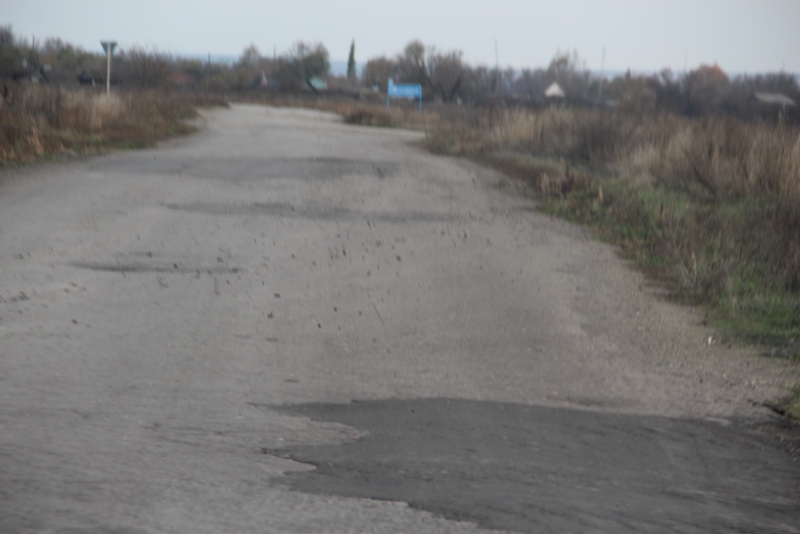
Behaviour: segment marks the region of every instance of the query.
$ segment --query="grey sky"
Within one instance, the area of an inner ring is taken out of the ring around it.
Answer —
[[[522,1],[518,0],[410,0],[389,2],[377,0],[214,1],[210,0],[0,0],[0,24],[11,24],[16,34],[39,39],[54,35],[88,49],[100,51],[99,39],[114,38],[124,47],[135,43],[172,53],[237,55],[252,42],[267,56],[276,48],[279,54],[298,40],[323,42],[334,59],[346,59],[351,39],[355,39],[357,60],[361,62],[380,54],[395,55],[414,37],[442,49],[460,48],[469,62],[495,65],[495,38],[501,67],[544,67],[558,50],[577,50],[592,71],[600,69],[604,44],[606,70],[658,70],[666,66],[681,72],[687,59],[690,69],[701,63],[716,63],[731,73],[787,70],[800,73],[800,0],[603,0]]]

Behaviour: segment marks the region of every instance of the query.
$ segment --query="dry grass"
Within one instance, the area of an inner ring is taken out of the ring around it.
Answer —
[[[579,164],[601,166],[630,181],[656,181],[693,190],[714,198],[740,197],[766,193],[797,198],[800,194],[800,130],[773,126],[762,123],[746,123],[730,118],[711,118],[699,122],[672,115],[636,115],[596,110],[550,108],[538,111],[518,109],[488,112],[479,120],[442,122],[431,132],[430,147],[445,152],[465,154],[504,152],[560,158]]]
[[[147,92],[112,93],[110,97],[99,91],[83,89],[65,89],[55,86],[28,86],[15,86],[10,96],[0,107],[0,161],[4,164],[30,161],[34,159],[62,153],[91,152],[107,148],[145,146],[165,137],[192,131],[183,120],[194,116],[196,106],[206,104],[220,104],[216,100],[207,101],[201,96]]]
[[[746,123],[730,118],[711,118],[698,121],[667,114],[639,115],[599,110],[552,108],[541,110],[486,110],[482,115],[439,121],[428,136],[428,146],[435,151],[477,158],[528,181],[540,195],[544,209],[596,227],[605,238],[620,245],[649,272],[672,281],[676,296],[708,305],[709,315],[726,334],[769,346],[772,352],[800,356],[800,130],[762,123]]]

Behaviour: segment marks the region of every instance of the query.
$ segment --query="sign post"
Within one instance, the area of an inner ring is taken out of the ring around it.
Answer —
[[[386,99],[387,110],[390,106],[390,97],[401,98],[408,98],[410,99],[419,98],[419,113],[422,114],[422,88],[420,84],[394,84],[393,79],[389,77],[387,87],[387,101]]]
[[[107,89],[107,95],[110,95],[110,85],[111,63],[111,59],[113,51],[117,44],[117,41],[101,41],[101,44],[104,50],[107,54],[107,75],[106,79]]]

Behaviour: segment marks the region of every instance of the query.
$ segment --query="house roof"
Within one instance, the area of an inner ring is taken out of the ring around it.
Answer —
[[[315,90],[327,90],[327,83],[323,80],[315,76],[307,80],[308,84]]]
[[[544,96],[548,98],[564,98],[565,94],[563,90],[557,82],[553,82],[544,92]]]
[[[775,104],[783,106],[795,106],[796,104],[794,100],[787,96],[780,93],[755,92],[753,96],[757,100],[762,103],[769,104]]]

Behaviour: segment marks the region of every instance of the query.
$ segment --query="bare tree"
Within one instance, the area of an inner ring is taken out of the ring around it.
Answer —
[[[329,53],[322,43],[311,44],[303,42],[298,42],[285,54],[279,60],[277,70],[280,85],[282,90],[296,91],[305,85],[311,77],[326,75],[330,70]]]
[[[156,49],[148,50],[141,46],[137,45],[127,50],[123,55],[124,72],[129,82],[137,89],[158,88],[168,87],[171,58],[165,54],[161,53]]]
[[[396,60],[397,70],[396,74],[399,80],[406,83],[417,83],[425,86],[429,86],[429,78],[426,65],[426,51],[425,46],[420,40],[414,40],[407,44],[402,54],[399,55]]]
[[[550,79],[558,83],[564,91],[568,100],[577,101],[582,101],[586,99],[589,85],[589,73],[580,59],[576,50],[571,53],[558,51],[550,63],[547,70],[547,74]]]
[[[233,82],[234,87],[238,89],[244,89],[252,87],[257,84],[262,74],[266,70],[263,59],[258,48],[253,44],[250,45],[244,49],[238,60],[233,66],[232,70]]]
[[[391,60],[384,56],[380,56],[367,61],[362,73],[362,80],[364,84],[370,86],[377,85],[385,88],[388,78],[394,76],[397,69],[396,64]]]
[[[687,96],[687,103],[686,114],[694,116],[704,115],[717,111],[729,87],[729,79],[727,75],[718,65],[702,65],[687,74],[684,79]]]
[[[513,86],[513,90],[522,98],[532,104],[537,104],[542,101],[544,91],[547,89],[548,81],[547,71],[540,69],[533,70],[527,69],[523,69],[519,77],[515,79]]]
[[[22,53],[17,45],[16,40],[10,25],[0,26],[0,78],[10,78],[18,76],[22,71]]]
[[[459,91],[467,69],[462,60],[463,54],[460,50],[454,50],[444,53],[439,53],[435,48],[431,47],[428,54],[428,61],[427,66],[428,74],[427,79],[431,88],[432,92],[445,102],[452,102],[460,95]]]

